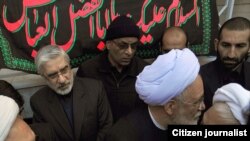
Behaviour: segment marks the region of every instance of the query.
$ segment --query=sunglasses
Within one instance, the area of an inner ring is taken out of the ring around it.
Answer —
[[[132,50],[133,48],[135,50],[139,44],[138,42],[132,43],[130,44],[123,42],[120,43],[113,40],[112,42],[121,49],[124,50],[129,48],[130,46]]]

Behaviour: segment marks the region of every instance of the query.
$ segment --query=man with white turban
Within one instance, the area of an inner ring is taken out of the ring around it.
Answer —
[[[35,135],[33,131],[31,129],[23,120],[19,115],[18,117],[19,110],[18,106],[14,100],[6,96],[0,95],[0,141],[35,141]]]
[[[168,54],[161,55],[150,65],[145,67],[143,71],[138,75],[135,86],[140,98],[148,105],[148,108],[142,108],[135,111],[128,115],[127,117],[123,118],[115,124],[108,134],[106,140],[109,141],[124,141],[122,140],[136,141],[140,140],[147,141],[167,141],[167,136],[166,131],[169,124],[197,124],[201,111],[204,110],[205,106],[203,102],[203,84],[200,75],[198,74],[200,66],[197,57],[193,53],[193,52],[186,48],[182,50],[176,49],[171,50]]]
[[[214,96],[213,99],[213,104],[204,114],[203,120],[203,124],[222,124],[220,125],[230,124],[228,125],[237,124],[246,125],[250,111],[250,91],[249,91],[244,88],[239,84],[235,83],[230,83],[228,84],[223,86],[216,91]]]

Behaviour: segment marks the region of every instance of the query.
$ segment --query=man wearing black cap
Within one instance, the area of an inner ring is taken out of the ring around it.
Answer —
[[[89,77],[97,79],[102,80],[106,90],[113,115],[115,122],[121,117],[127,114],[132,110],[140,105],[144,105],[142,101],[138,97],[138,95],[135,90],[135,85],[136,77],[143,69],[146,65],[148,64],[141,59],[135,56],[135,53],[139,42],[140,34],[139,28],[131,18],[124,16],[119,16],[111,23],[107,30],[105,41],[106,41],[106,45],[107,51],[100,55],[81,64],[77,72],[77,76],[84,77]]]

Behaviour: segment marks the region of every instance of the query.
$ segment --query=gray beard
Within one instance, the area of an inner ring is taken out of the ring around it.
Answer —
[[[47,81],[48,86],[59,95],[67,95],[71,92],[73,85],[73,79],[74,81],[73,73],[70,80],[70,84],[68,88],[64,90],[62,90],[57,88],[53,85]]]

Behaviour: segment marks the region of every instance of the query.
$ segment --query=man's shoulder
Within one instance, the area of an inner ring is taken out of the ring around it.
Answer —
[[[93,67],[98,65],[102,62],[99,61],[101,61],[101,57],[104,55],[101,54],[99,55],[98,55],[92,58],[87,60],[80,65],[80,67],[84,68],[86,67],[90,68],[88,67]]]
[[[250,62],[249,61],[245,61],[244,65],[248,68],[250,69]]]
[[[97,56],[95,56],[95,57],[88,60],[82,63],[79,67],[76,74],[77,76],[84,77],[84,76],[93,77],[95,78],[98,72],[98,70],[101,66],[102,62],[101,56],[99,55]]]
[[[139,71],[142,71],[145,66],[149,65],[149,63],[142,59],[136,56],[135,56],[133,60],[133,64],[132,67],[134,67],[136,66]],[[135,69],[137,68],[133,68]]]
[[[47,86],[44,87],[40,89],[31,96],[30,101],[32,102],[37,101],[35,102],[41,101],[45,101],[42,99],[47,99],[48,95],[52,94],[51,93],[51,92],[50,88]]]
[[[86,77],[75,77],[74,87],[78,89],[81,89],[93,92],[96,91],[94,92],[99,91],[104,87],[102,81],[94,78]]]
[[[45,92],[47,94],[49,92],[50,88],[47,86],[45,86],[43,87],[36,92],[35,92],[33,96],[37,96],[44,95]]]
[[[142,65],[143,66],[149,65],[150,64],[143,59],[137,56],[135,56],[134,59],[137,63]]]
[[[132,126],[138,126],[144,123],[145,123],[146,119],[150,118],[149,117],[149,114],[147,108],[148,107],[140,107],[135,109],[127,115],[119,119],[117,123],[119,124],[119,121],[122,126],[122,123],[126,125],[126,124],[130,124]]]
[[[138,140],[138,130],[133,123],[130,118],[124,117],[120,119],[111,127],[111,129],[107,132],[106,136],[106,140],[104,141],[123,141],[127,140],[134,141]]]
[[[105,93],[105,90],[103,85],[101,81],[100,80],[84,77],[76,77],[74,82],[73,91],[76,92],[77,95],[85,95],[85,98],[89,98],[89,101],[93,100],[97,100],[99,97],[103,97],[104,96],[103,93]]]
[[[215,71],[216,65],[215,66],[215,61],[211,61],[213,62],[210,62],[206,64],[201,66],[200,71],[201,75],[203,73],[209,72],[210,73],[213,71]]]
[[[99,80],[94,78],[86,77],[78,77],[76,76],[75,78],[75,82],[80,84],[83,85],[92,85],[93,84],[100,85],[100,83],[103,83]]]
[[[139,139],[142,134],[141,135],[142,131],[144,134],[145,128],[142,129],[141,125],[145,125],[146,123],[146,129],[148,129],[147,125],[148,123],[146,122],[145,124],[145,119],[146,119],[150,116],[145,114],[147,114],[147,110],[139,108],[140,109],[136,109],[132,112],[126,116],[119,119],[113,127],[109,131],[107,135],[107,139],[112,139],[121,140],[126,139],[131,141],[135,141]]]

